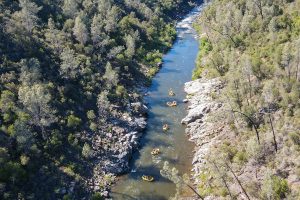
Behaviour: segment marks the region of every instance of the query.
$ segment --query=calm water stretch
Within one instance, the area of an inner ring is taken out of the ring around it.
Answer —
[[[195,66],[195,62],[198,50],[198,43],[195,32],[192,28],[192,22],[199,13],[201,8],[196,8],[177,25],[178,38],[171,49],[163,58],[163,65],[161,70],[154,78],[151,86],[148,91],[149,95],[144,98],[149,108],[148,125],[141,142],[141,149],[133,155],[132,164],[131,162],[132,171],[128,174],[120,178],[119,182],[113,189],[113,199],[163,200],[167,199],[175,194],[175,185],[171,182],[160,175],[160,169],[162,168],[164,161],[169,161],[171,166],[175,167],[182,173],[189,173],[191,168],[193,144],[189,142],[187,137],[184,132],[185,127],[181,125],[180,121],[186,114],[187,105],[181,102],[186,96],[183,89],[184,83],[191,80],[192,72]],[[153,176],[156,181],[150,183],[142,180],[141,178],[143,174]],[[178,102],[178,106],[173,108],[166,107],[166,102],[174,100]],[[152,156],[150,152],[155,148],[159,148],[161,152],[158,156]],[[162,129],[163,124],[169,124],[170,130],[165,133]],[[168,92],[171,87],[177,96],[172,97],[168,96]]]

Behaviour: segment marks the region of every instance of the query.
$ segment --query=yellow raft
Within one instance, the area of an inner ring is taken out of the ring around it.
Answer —
[[[150,182],[154,181],[154,177],[147,175],[143,175],[142,178],[142,180]]]
[[[163,131],[165,131],[169,130],[169,125],[168,124],[164,124],[163,127]]]
[[[154,155],[158,155],[160,153],[160,149],[158,148],[156,148],[151,151],[151,155],[156,156]]]
[[[175,101],[171,102],[167,102],[167,104],[166,102],[167,106],[172,107],[176,107],[177,106],[177,102]]]
[[[175,93],[171,90],[173,89],[170,89],[168,94],[170,95],[168,96],[175,96]]]

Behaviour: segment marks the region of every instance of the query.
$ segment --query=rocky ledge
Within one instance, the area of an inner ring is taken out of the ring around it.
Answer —
[[[106,131],[102,131],[96,134],[86,132],[84,133],[86,141],[91,141],[91,148],[92,152],[89,159],[92,170],[91,177],[85,181],[86,186],[90,189],[91,192],[100,192],[103,197],[108,197],[109,193],[110,187],[115,181],[115,176],[118,175],[123,174],[129,171],[129,162],[133,153],[139,147],[139,140],[147,124],[146,120],[148,108],[140,101],[128,104],[126,109],[117,117],[110,119],[105,128]]]
[[[187,100],[189,103],[188,110],[188,114],[181,122],[186,125],[186,133],[189,137],[191,141],[195,143],[196,145],[193,158],[193,177],[196,183],[198,182],[197,178],[201,171],[202,166],[206,163],[205,156],[209,153],[209,149],[215,144],[218,143],[219,134],[225,126],[220,123],[216,123],[212,122],[209,118],[210,113],[215,112],[222,109],[223,105],[219,102],[215,101],[212,94],[217,95],[219,94],[222,87],[222,82],[218,79],[207,79],[204,78],[193,81],[185,83],[185,91],[187,94]]]

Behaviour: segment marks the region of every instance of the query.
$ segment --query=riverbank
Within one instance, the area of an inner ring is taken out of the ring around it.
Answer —
[[[213,95],[217,95],[221,92],[222,84],[218,78],[212,79],[201,78],[194,81],[188,82],[185,85],[184,89],[187,94],[187,99],[186,99],[189,104],[188,109],[188,113],[186,117],[182,119],[181,123],[186,125],[186,133],[191,141],[195,143],[196,145],[194,152],[192,164],[193,164],[192,177],[196,184],[200,182],[199,177],[202,171],[202,167],[206,164],[206,157],[212,147],[217,144],[222,134],[226,133],[224,124],[222,122],[214,123],[210,118],[210,114],[222,110],[223,104],[217,101],[213,97]]]
[[[186,131],[190,138],[197,146],[194,153],[193,164],[193,181],[198,192],[205,200],[214,199],[300,199],[300,161],[300,146],[299,123],[300,119],[299,88],[299,53],[299,30],[294,25],[299,21],[299,5],[298,1],[282,2],[274,1],[261,5],[259,13],[254,11],[258,8],[251,2],[227,0],[225,1],[212,1],[205,9],[196,22],[195,27],[199,27],[200,45],[200,50],[193,79],[201,78],[186,84],[186,91],[190,100],[189,113],[181,122],[187,125]],[[225,85],[217,85],[218,80],[222,81]],[[226,33],[217,30],[223,30],[226,26]],[[274,10],[272,14],[267,10]]]

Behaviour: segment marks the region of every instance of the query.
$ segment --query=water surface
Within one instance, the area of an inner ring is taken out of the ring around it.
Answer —
[[[169,161],[171,166],[177,167],[181,174],[186,173],[190,173],[192,158],[193,144],[189,142],[185,133],[185,128],[181,125],[180,121],[187,114],[186,109],[187,105],[181,102],[186,97],[183,89],[184,83],[190,81],[194,67],[195,69],[195,62],[198,50],[198,43],[195,31],[191,28],[191,23],[199,13],[200,7],[195,9],[178,24],[177,29],[178,38],[171,49],[163,58],[163,65],[161,69],[154,79],[145,100],[149,109],[148,123],[147,128],[141,141],[141,149],[133,155],[132,164],[131,162],[132,171],[128,174],[120,178],[112,193],[113,199],[164,200],[168,199],[175,194],[175,185],[171,182],[161,176],[159,172],[163,165],[164,161]],[[141,175],[152,175],[155,179],[155,182],[148,183],[141,180]],[[178,106],[174,108],[170,108],[166,106],[166,101],[178,101]],[[150,153],[153,148],[160,148],[161,154],[153,157]],[[169,124],[170,130],[166,133],[162,131],[162,127],[165,123]],[[168,91],[171,87],[177,96],[171,97],[168,96]]]

